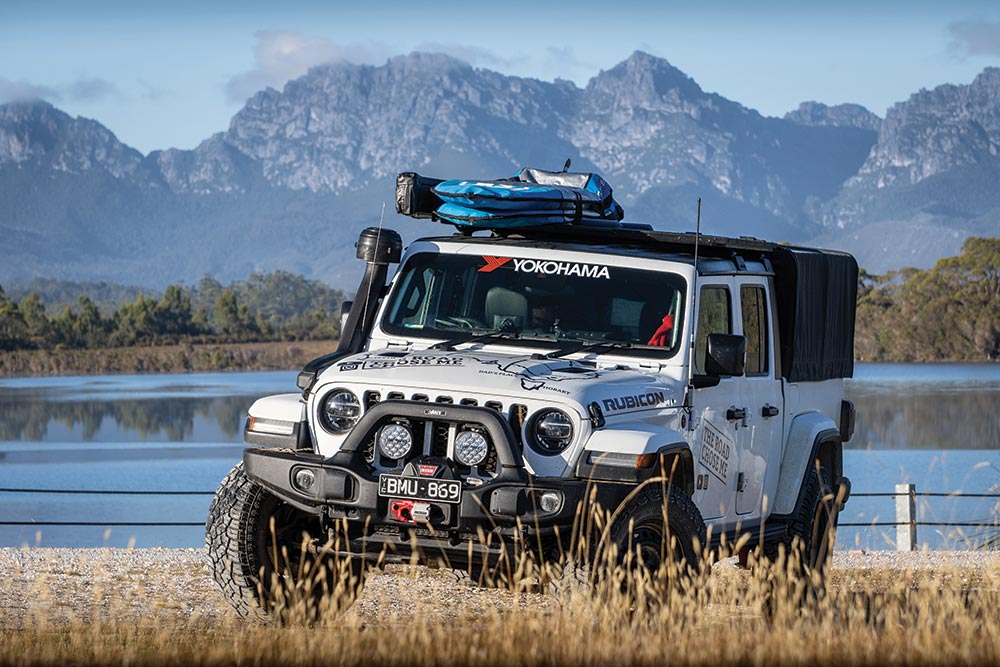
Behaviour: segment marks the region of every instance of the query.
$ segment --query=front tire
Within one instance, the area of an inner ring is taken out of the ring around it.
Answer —
[[[706,527],[700,512],[689,495],[678,487],[661,482],[651,481],[633,493],[615,514],[595,564],[598,579],[615,582],[613,587],[628,595],[632,605],[644,597],[647,602],[658,602],[660,597],[669,592],[663,585],[674,585],[697,572],[706,543]]]
[[[223,480],[212,501],[206,523],[206,546],[213,577],[224,596],[240,617],[266,622],[273,621],[288,622],[296,618],[308,622],[314,622],[328,608],[343,609],[352,603],[364,585],[360,559],[343,563],[331,558],[310,553],[320,531],[319,519],[291,506],[245,475],[243,464],[239,462]]]

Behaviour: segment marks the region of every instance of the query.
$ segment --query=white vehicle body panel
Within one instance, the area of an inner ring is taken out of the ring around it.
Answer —
[[[307,420],[306,405],[300,393],[289,393],[270,396],[259,399],[252,404],[248,411],[248,416],[295,423]]]
[[[677,430],[660,426],[656,423],[635,421],[616,424],[614,428],[607,428],[594,432],[584,448],[585,452],[605,452],[630,455],[653,454],[670,445],[685,441],[685,435]],[[669,420],[671,415],[661,415]],[[674,414],[675,420],[680,417]]]

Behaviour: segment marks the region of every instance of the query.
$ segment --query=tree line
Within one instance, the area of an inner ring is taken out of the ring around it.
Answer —
[[[954,360],[1000,361],[1000,238],[970,238],[965,241],[960,255],[941,259],[929,270],[908,268],[879,275],[860,272],[855,341],[855,357],[860,360],[915,362]]]
[[[84,293],[78,297],[75,309],[68,306],[51,315],[36,291],[15,302],[0,289],[0,350],[75,348],[86,349],[191,342],[227,342],[320,340],[339,337],[339,309],[345,294],[321,283],[288,272],[276,271],[225,284],[206,276],[192,287],[169,285],[158,299],[141,294],[106,313]],[[855,358],[866,361],[1000,360],[1000,238],[967,238],[959,256],[941,259],[929,270],[908,268],[881,275],[860,271],[855,340]]]
[[[181,342],[246,342],[280,340],[313,340],[337,338],[339,334],[339,308],[345,297],[342,292],[290,272],[278,271],[270,273],[253,273],[246,281],[234,281],[226,285],[206,275],[194,286],[169,285],[158,299],[139,293],[134,300],[119,304],[106,315],[86,293],[79,296],[75,308],[67,306],[52,314],[37,292],[32,292],[18,301],[9,298],[0,285],[0,350],[76,348],[85,349],[170,344]]]

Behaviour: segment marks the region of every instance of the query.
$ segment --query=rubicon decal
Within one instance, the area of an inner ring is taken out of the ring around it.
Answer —
[[[603,399],[602,403],[605,411],[610,412],[627,410],[644,407],[654,407],[666,404],[666,397],[664,392],[649,392],[645,394],[633,395],[629,395],[613,398]]]
[[[478,272],[491,272],[511,262],[515,271],[522,273],[533,273],[547,275],[578,276],[576,277],[610,279],[609,268],[605,266],[547,260],[523,259],[514,259],[507,257],[482,256],[486,263]]]

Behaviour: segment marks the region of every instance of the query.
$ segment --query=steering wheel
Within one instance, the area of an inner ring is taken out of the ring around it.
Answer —
[[[502,320],[497,328],[497,331],[505,333],[513,333],[519,331],[518,326],[516,320],[512,317],[507,317]]]

